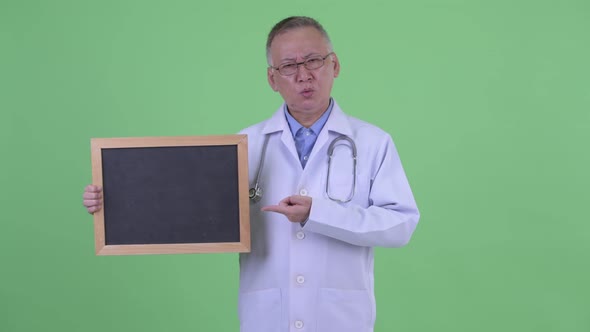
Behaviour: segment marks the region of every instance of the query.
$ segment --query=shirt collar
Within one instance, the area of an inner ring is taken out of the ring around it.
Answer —
[[[317,136],[327,121],[332,110],[334,105],[334,102],[332,98],[330,98],[330,102],[328,107],[322,115],[310,128]],[[286,103],[284,109],[285,116],[290,128],[293,137],[295,137],[297,133],[303,127],[288,111]]]

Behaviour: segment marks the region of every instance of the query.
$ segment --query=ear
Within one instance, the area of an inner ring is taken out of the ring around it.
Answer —
[[[331,54],[333,64],[334,76],[335,78],[338,77],[340,70],[340,64],[337,56],[335,52],[332,56]]]
[[[268,82],[270,86],[275,92],[278,91],[278,87],[274,77],[274,70],[270,67],[268,67],[267,70],[267,76]]]

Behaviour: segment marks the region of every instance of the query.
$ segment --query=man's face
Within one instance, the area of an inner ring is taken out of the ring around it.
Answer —
[[[285,101],[292,115],[297,118],[299,116],[317,118],[328,108],[334,78],[338,76],[340,67],[336,54],[334,54],[327,57],[322,67],[312,70],[306,69],[304,65],[299,65],[296,73],[290,76],[282,76],[277,69],[268,68],[267,74],[269,83],[273,90],[279,92]],[[311,57],[325,56],[330,52],[328,43],[319,31],[312,27],[304,27],[287,31],[275,37],[270,48],[271,66],[277,67],[287,63],[302,62]]]

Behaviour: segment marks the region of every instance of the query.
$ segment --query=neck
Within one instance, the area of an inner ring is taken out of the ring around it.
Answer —
[[[330,100],[329,100],[316,111],[302,111],[292,110],[288,108],[288,111],[294,119],[298,121],[302,125],[306,128],[310,127],[321,117],[328,108],[330,104]]]

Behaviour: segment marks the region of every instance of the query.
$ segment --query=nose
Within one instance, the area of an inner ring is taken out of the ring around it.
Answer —
[[[306,68],[303,64],[299,64],[297,67],[297,72],[296,74],[298,83],[299,82],[303,82],[308,81],[312,79],[312,75],[311,71]]]

